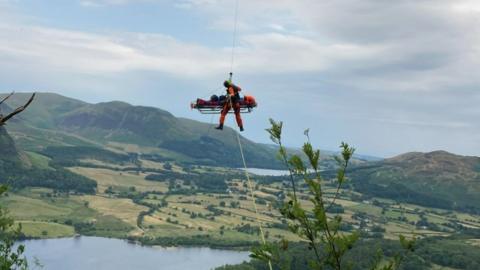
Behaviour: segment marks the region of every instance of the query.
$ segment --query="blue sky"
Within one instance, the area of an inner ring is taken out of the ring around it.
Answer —
[[[472,0],[405,0],[401,1],[351,0],[327,1],[297,0],[239,0],[238,32],[234,66],[235,80],[247,93],[255,95],[260,105],[253,115],[245,115],[246,129],[245,136],[259,142],[269,142],[265,130],[269,116],[285,122],[287,145],[301,145],[304,128],[310,128],[313,140],[319,148],[334,150],[342,140],[353,144],[360,153],[381,156],[391,156],[410,151],[428,151],[441,149],[464,155],[480,155],[480,105],[479,78],[477,74],[480,67],[480,3]],[[235,0],[49,0],[0,0],[0,92],[17,91],[50,91],[91,102],[120,100],[139,105],[155,106],[169,111],[176,115],[206,122],[217,121],[189,109],[189,102],[199,97],[205,97],[219,90],[230,69],[230,58]]]

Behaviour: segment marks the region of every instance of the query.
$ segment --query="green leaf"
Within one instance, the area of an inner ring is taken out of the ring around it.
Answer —
[[[320,152],[319,150],[315,150],[314,152],[313,146],[310,144],[312,143],[306,142],[303,147],[303,151],[309,160],[310,164],[315,171],[319,170],[318,169],[319,164]]]
[[[294,171],[294,173],[301,175],[304,175],[306,172],[306,168],[302,160],[299,156],[295,155],[294,155],[290,158],[289,163],[292,167]]]
[[[344,161],[347,162],[350,160],[353,155],[355,151],[355,148],[349,146],[347,143],[343,142],[342,142],[340,146],[340,147],[342,150],[342,156]]]
[[[270,139],[276,144],[280,144],[281,142],[281,136],[282,132],[283,122],[277,122],[274,120],[270,118],[269,120],[271,125],[272,126],[268,129],[265,130],[270,134]]]

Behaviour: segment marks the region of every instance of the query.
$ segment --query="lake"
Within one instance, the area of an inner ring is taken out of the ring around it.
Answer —
[[[44,267],[43,270],[77,270],[92,269],[99,270],[129,270],[133,269],[152,270],[183,270],[187,269],[206,270],[212,269],[227,264],[236,264],[249,260],[249,252],[244,252],[225,250],[217,250],[208,248],[184,247],[173,248],[151,247],[136,245],[123,240],[95,237],[80,237],[76,238],[70,238],[22,241],[26,246],[26,255],[31,265],[35,256]]]
[[[289,171],[287,170],[280,170],[266,169],[252,168],[248,168],[247,171],[252,174],[254,174],[260,176],[284,176],[289,174]],[[240,168],[240,170],[245,170],[242,168]]]

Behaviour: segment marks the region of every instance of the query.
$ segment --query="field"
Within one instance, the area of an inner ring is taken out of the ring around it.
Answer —
[[[128,189],[134,187],[136,190],[144,192],[149,191],[156,191],[165,192],[168,190],[166,185],[164,183],[154,182],[144,180],[146,174],[139,173],[133,172],[129,172],[115,171],[107,169],[86,168],[80,167],[74,167],[70,169],[71,171],[85,176],[96,181],[98,185],[98,189],[99,193],[103,193],[109,187],[120,188],[124,188]]]
[[[98,185],[96,195],[82,195],[58,193],[51,189],[39,188],[32,188],[11,192],[0,200],[23,227],[25,235],[38,238],[71,236],[78,233],[82,234],[124,238],[131,236],[143,236],[149,238],[167,237],[168,238],[202,236],[227,242],[250,241],[259,241],[259,224],[263,227],[269,240],[287,239],[297,241],[298,237],[288,231],[286,222],[279,212],[276,202],[286,199],[285,186],[280,182],[273,182],[269,184],[259,184],[254,177],[255,197],[258,213],[255,212],[253,202],[244,179],[240,176],[227,179],[227,189],[223,192],[212,193],[195,191],[196,185],[183,179],[171,179],[167,181],[149,181],[144,178],[150,174],[149,170],[174,172],[178,175],[187,175],[188,172],[225,174],[230,171],[223,168],[198,167],[186,169],[176,164],[170,164],[166,167],[166,163],[142,160],[140,169],[134,171],[128,170],[128,166],[86,159],[82,162],[95,165],[91,167],[70,167],[70,171],[87,177],[96,181]],[[376,198],[361,199],[362,194],[347,190],[341,190],[340,196],[335,202],[337,212],[332,212],[328,216],[340,215],[349,226],[346,233],[356,230],[390,239],[397,239],[400,234],[419,237],[436,236],[447,236],[455,232],[455,226],[459,224],[466,227],[480,229],[480,217],[476,215],[399,203],[391,200]],[[48,159],[38,154],[29,153],[34,165],[48,169]],[[308,199],[309,195],[304,187],[299,190],[300,203],[307,208],[313,207]],[[324,191],[327,196],[327,204],[335,190],[328,182],[324,182]],[[478,239],[467,240],[473,246],[478,246]]]

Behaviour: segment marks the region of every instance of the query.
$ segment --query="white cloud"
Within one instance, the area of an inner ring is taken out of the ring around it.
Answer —
[[[90,1],[86,0],[84,1],[80,1],[80,5],[86,7],[97,7],[102,6],[102,4],[94,1]]]
[[[479,5],[469,0],[457,1],[453,6],[450,1],[439,0],[387,2],[344,0],[334,2],[298,0],[269,0],[261,1],[241,0],[239,10],[238,47],[236,53],[236,69],[245,72],[285,73],[290,72],[328,72],[334,79],[347,77],[367,89],[382,87],[399,90],[422,91],[448,87],[461,87],[467,84],[479,84],[480,80],[472,71],[480,66],[479,50],[480,44],[480,24],[475,14],[464,14],[459,18],[456,10],[474,10]],[[117,68],[131,69],[142,68],[174,73],[184,69],[175,67],[186,64],[187,73],[201,75],[210,74],[228,66],[229,39],[226,39],[226,47],[222,50],[187,44],[177,41],[159,41],[151,36],[143,41],[164,50],[169,50],[168,55],[162,55],[157,49],[155,54],[137,47],[133,54],[133,64],[120,63]],[[210,0],[183,0],[172,2],[177,6],[206,14],[211,18],[209,27],[230,33],[232,29],[235,0],[224,1]],[[115,5],[145,2],[149,0],[88,0],[91,5]],[[132,45],[127,41],[116,45],[127,48]],[[168,63],[173,68],[165,70],[160,63]],[[196,52],[185,57],[184,53],[190,49]]]
[[[92,7],[113,6],[118,5],[135,4],[147,2],[160,2],[162,1],[148,0],[80,0],[80,5],[86,7]]]
[[[141,70],[151,70],[181,76],[201,76],[210,74],[224,68],[226,64],[213,60],[219,56],[215,51],[203,47],[180,42],[171,37],[157,34],[146,34],[124,33],[118,36],[112,35],[104,35],[62,30],[42,27],[24,26],[0,24],[0,62],[6,64],[3,59],[10,59],[8,61],[44,69],[62,70],[67,69],[71,72],[89,73],[93,74],[123,72]]]
[[[342,0],[337,2],[272,0],[259,1],[241,0],[239,11],[239,29],[234,70],[249,73],[282,74],[301,72],[315,72],[328,75],[330,79],[344,82],[346,78],[358,88],[373,89],[424,91],[480,84],[476,71],[480,65],[480,23],[475,16],[467,14],[459,18],[455,11],[459,5],[464,9],[476,5],[471,1],[458,1],[453,7],[450,1],[441,0],[434,6],[432,0],[391,2]],[[4,25],[0,53],[11,59],[18,57],[32,65],[36,62],[45,67],[67,68],[84,72],[113,72],[141,70],[151,70],[179,76],[201,77],[223,72],[229,68],[230,38],[226,39],[225,48],[211,48],[197,44],[184,42],[165,35],[136,33],[96,34],[18,24]],[[235,1],[197,0],[181,0],[172,4],[188,5],[193,11],[208,14],[213,27],[231,33]],[[116,5],[145,2],[150,0],[85,0],[86,5]]]
[[[323,72],[333,80],[342,80],[347,77],[361,89],[384,88],[400,90],[420,91],[480,84],[480,80],[475,71],[480,65],[480,23],[474,14],[466,13],[459,16],[457,11],[475,11],[478,6],[474,1],[465,0],[452,3],[446,0],[435,1],[431,0],[390,2],[344,0],[340,1],[276,0],[255,1],[241,0],[239,10],[239,20],[238,47],[236,51],[236,70],[248,73],[268,73]],[[229,68],[229,50],[230,40],[226,39],[225,48],[219,49],[181,41],[169,36],[137,33],[95,34],[17,24],[12,25],[7,23],[3,28],[0,53],[12,59],[18,57],[33,64],[37,61],[42,65],[60,68],[66,67],[83,72],[115,72],[133,70],[151,70],[175,75],[208,76]],[[172,1],[172,5],[191,8],[192,12],[206,13],[210,18],[210,26],[231,33],[235,1],[201,0]],[[81,0],[84,6],[135,4],[145,2],[166,3],[163,0]],[[23,32],[23,36],[16,35],[17,30]]]
[[[462,13],[476,13],[480,12],[480,4],[478,1],[474,0],[466,0],[464,1],[454,1],[454,3],[452,5],[453,10]]]
[[[122,72],[141,70],[157,71],[177,76],[203,77],[226,72],[230,65],[230,48],[218,49],[212,49],[207,47],[179,41],[172,37],[159,34],[133,33],[123,33],[115,35],[106,35],[23,25],[0,24],[0,56],[28,65],[60,70],[67,69],[83,73]],[[376,48],[369,48],[346,44],[321,45],[312,40],[294,35],[271,33],[242,36],[236,51],[236,70],[248,73],[264,73],[268,74],[309,71],[320,71],[329,68],[337,61],[365,58],[371,57],[375,52]]]
[[[478,5],[475,1],[421,0],[389,1],[361,0],[316,1],[306,0],[240,0],[237,44],[234,71],[251,83],[250,88],[262,89],[256,94],[272,107],[263,112],[265,117],[277,114],[298,123],[291,112],[271,109],[281,107],[288,108],[292,97],[306,105],[296,109],[295,115],[303,115],[306,122],[317,123],[320,116],[334,126],[339,118],[342,125],[366,125],[360,132],[367,138],[384,125],[393,130],[383,131],[382,135],[395,137],[400,142],[406,131],[418,132],[424,127],[423,140],[428,141],[429,135],[444,132],[435,136],[436,146],[446,141],[453,150],[455,142],[450,142],[449,130],[455,130],[457,138],[479,133],[480,95],[476,90],[480,84],[480,77],[477,72],[480,67],[480,22],[478,18]],[[194,84],[222,76],[230,69],[230,48],[235,0],[183,0],[169,2],[172,6],[206,19],[207,25],[199,26],[226,36],[224,47],[186,41],[174,36],[158,34],[123,32],[81,32],[52,27],[39,27],[3,16],[0,9],[0,65],[28,67],[32,72],[49,70],[53,73],[67,71],[72,74],[104,75],[119,74],[157,73],[175,78],[180,83],[192,80]],[[164,0],[82,0],[84,6],[102,6],[146,3],[169,3]],[[468,151],[466,140],[460,151]],[[112,89],[123,87],[112,82]],[[359,148],[377,147],[359,144]],[[408,142],[404,142],[403,149],[409,149]],[[480,149],[478,143],[470,148]]]

